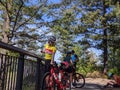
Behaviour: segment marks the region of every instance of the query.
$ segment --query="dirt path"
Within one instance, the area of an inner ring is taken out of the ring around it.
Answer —
[[[71,90],[120,90],[120,88],[103,88],[104,84],[105,86],[106,84],[109,80],[108,79],[98,78],[87,78],[85,79],[86,83],[85,86],[82,88],[76,88]]]
[[[87,78],[85,79],[86,83],[92,84],[96,84],[101,85],[101,86],[106,85],[109,80],[108,79],[100,78]]]

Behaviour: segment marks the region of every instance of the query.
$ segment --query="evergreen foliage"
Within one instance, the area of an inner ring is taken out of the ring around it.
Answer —
[[[86,73],[91,71],[96,70],[96,67],[100,67],[101,69],[107,67],[104,65],[108,65],[108,69],[112,69],[112,72],[116,72],[120,75],[120,67],[119,69],[120,61],[120,48],[119,50],[120,44],[119,45],[120,35],[120,1],[118,0],[61,0],[54,2],[51,0],[36,0],[36,2],[33,1],[35,0],[0,0],[0,40],[10,44],[15,45],[21,48],[32,51],[36,53],[38,49],[42,49],[43,45],[47,40],[47,36],[51,35],[52,34],[56,36],[57,38],[56,46],[61,53],[64,54],[69,50],[74,49],[77,53],[78,54],[80,59],[79,64],[80,65],[78,71],[85,71]],[[90,58],[95,54],[90,55],[90,56],[86,54],[86,51],[90,48],[95,48],[102,51],[102,55],[96,58]],[[103,66],[97,66],[96,63],[100,60],[101,60],[101,64],[99,64]],[[90,61],[93,60],[93,62]]]

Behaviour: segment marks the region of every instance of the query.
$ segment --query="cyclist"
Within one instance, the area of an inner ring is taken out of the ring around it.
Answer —
[[[53,64],[54,60],[54,58],[56,50],[55,44],[56,40],[56,37],[54,36],[50,36],[48,40],[48,43],[44,45],[44,47],[42,51],[40,52],[45,53],[45,58],[44,56],[45,60],[45,72],[49,72],[50,70],[50,64]]]
[[[76,72],[76,65],[79,60],[78,55],[77,57],[77,53],[76,55],[74,50],[72,50],[71,53],[72,54],[71,57],[73,66]]]
[[[120,76],[116,75],[112,74],[114,73],[110,73],[108,74],[109,80],[110,78],[114,80],[109,81],[104,87],[112,86],[113,87],[120,87]]]
[[[73,75],[72,71],[73,73],[72,61],[71,56],[71,52],[69,50],[66,55],[67,56],[65,56],[63,61],[68,62],[69,66],[69,68],[67,70],[68,73],[70,73],[70,77],[71,87],[74,88],[74,86],[72,84],[72,73]]]

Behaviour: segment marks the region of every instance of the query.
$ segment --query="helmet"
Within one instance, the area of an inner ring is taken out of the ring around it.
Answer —
[[[75,53],[75,51],[73,50],[70,52]]]
[[[55,36],[51,36],[48,40],[50,42],[54,43],[56,41],[56,37]]]
[[[67,54],[67,55],[72,53],[69,51],[68,50],[66,54]]]

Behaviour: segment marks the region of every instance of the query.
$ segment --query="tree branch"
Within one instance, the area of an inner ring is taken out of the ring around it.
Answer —
[[[40,5],[38,8],[31,17],[24,22],[19,25],[16,29],[16,30],[28,22],[33,19],[33,18],[37,13],[39,9],[43,6],[44,6],[47,1],[48,0],[46,0],[44,4]]]

